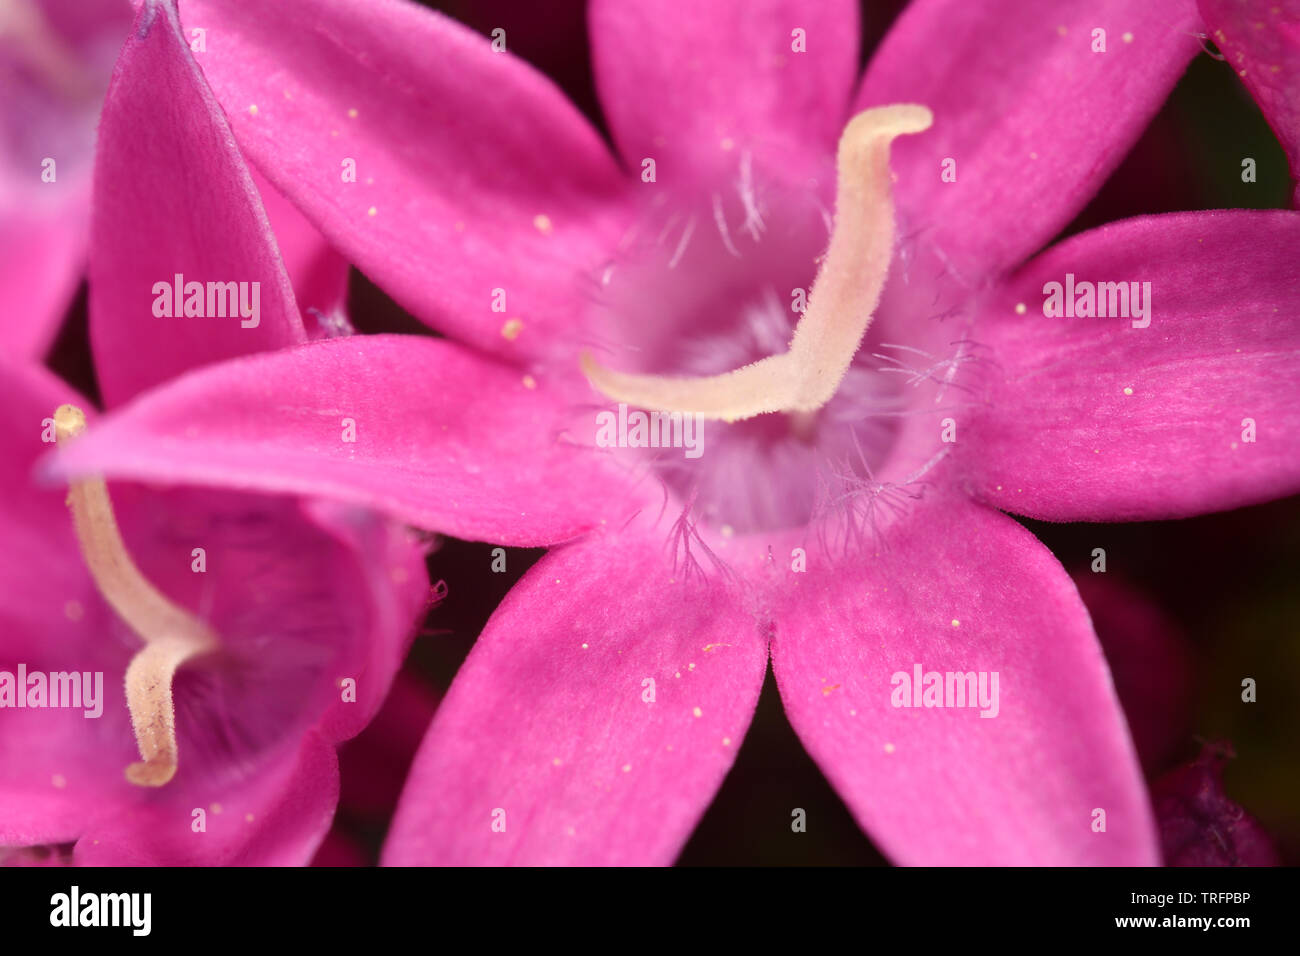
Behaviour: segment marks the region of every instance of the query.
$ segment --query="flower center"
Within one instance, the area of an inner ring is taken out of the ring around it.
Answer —
[[[787,351],[719,375],[689,378],[631,374],[608,370],[586,353],[581,358],[582,369],[594,387],[610,398],[649,409],[693,414],[709,419],[732,422],[771,412],[811,413],[821,408],[833,397],[850,366],[878,304],[892,256],[895,234],[888,158],[890,145],[896,136],[927,130],[933,121],[929,110],[919,105],[896,105],[866,110],[850,121],[841,137],[837,157],[836,222],[827,251]]]
[[[145,578],[125,548],[104,479],[91,478],[72,481],[67,499],[85,564],[104,599],[145,644],[129,663],[125,676],[127,702],[142,761],[131,764],[124,770],[127,780],[141,786],[163,786],[172,779],[179,765],[172,683],[178,668],[187,661],[219,647],[218,637],[206,624],[168,599]],[[58,444],[76,439],[85,429],[85,414],[76,406],[62,405],[53,413]]]
[[[932,114],[922,106],[901,105],[868,110],[846,125],[837,153],[835,218],[827,211],[821,177],[756,176],[749,156],[741,155],[734,196],[715,191],[703,207],[656,194],[620,261],[603,270],[590,341],[636,365],[635,371],[614,371],[584,352],[580,363],[591,385],[612,400],[659,413],[694,415],[719,423],[706,429],[698,462],[673,449],[649,451],[650,466],[689,512],[725,534],[801,526],[823,508],[848,511],[879,484],[876,477],[904,423],[906,380],[897,374],[917,350],[886,342],[902,330],[886,317],[867,335],[890,273],[896,239],[888,147],[896,136],[928,129]]]

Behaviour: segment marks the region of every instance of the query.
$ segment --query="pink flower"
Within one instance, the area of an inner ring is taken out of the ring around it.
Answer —
[[[222,363],[143,397],[72,448],[61,468],[338,496],[459,537],[555,547],[497,609],[438,712],[415,764],[384,855],[388,863],[670,863],[741,746],[770,658],[790,722],[864,828],[899,863],[1156,864],[1158,832],[1110,677],[1080,595],[1053,555],[1002,510],[1058,521],[1169,518],[1265,500],[1300,488],[1293,402],[1300,223],[1292,212],[1215,212],[1135,219],[1076,236],[1027,261],[1075,215],[1121,158],[1198,48],[1192,0],[1147,4],[917,1],[893,27],[856,90],[856,3],[592,3],[589,18],[598,91],[623,164],[543,78],[453,23],[396,0],[297,0],[255,10],[232,0],[196,0],[183,13],[230,51],[203,64],[244,151],[345,255],[402,304],[452,340],[354,339]],[[704,452],[599,447],[600,414],[617,402],[707,417]],[[1047,285],[1139,284],[1107,317],[1048,315]],[[317,426],[322,395],[366,437],[345,454]],[[1096,24],[1112,24],[1105,52],[1094,52]]]
[[[4,89],[0,113],[0,343],[6,355],[37,360],[50,345],[84,270],[90,205],[90,185],[95,126],[112,64],[131,19],[128,0],[11,0],[0,7],[0,82]]]
[[[330,503],[216,489],[113,482],[111,494],[99,474],[78,476],[69,489],[39,489],[31,483],[33,466],[50,439],[84,441],[86,400],[42,368],[6,359],[1,365],[4,433],[11,437],[1,468],[4,595],[0,641],[0,847],[18,849],[13,859],[41,858],[32,847],[76,845],[48,859],[90,864],[304,864],[327,833],[339,793],[335,744],[356,734],[378,709],[428,597],[422,547],[407,531],[372,513]],[[254,187],[219,108],[202,82],[170,7],[145,5],[123,50],[104,109],[97,155],[91,275],[91,330],[99,380],[108,404],[148,399],[150,386],[216,358],[300,344],[307,338],[285,267]],[[176,273],[259,288],[256,324],[244,327],[239,314],[163,322],[152,309],[158,280],[168,287]]]

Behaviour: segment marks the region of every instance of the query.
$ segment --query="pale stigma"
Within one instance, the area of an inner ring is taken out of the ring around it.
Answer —
[[[68,500],[83,558],[103,598],[146,644],[129,663],[125,678],[127,702],[142,761],[129,765],[124,772],[129,782],[143,786],[161,786],[169,782],[177,771],[178,759],[172,682],[177,669],[190,658],[217,649],[217,635],[194,615],[170,601],[147,580],[134,563],[121,537],[103,478],[88,478],[71,481]],[[62,405],[54,413],[56,439],[61,445],[74,439],[85,429],[85,416],[77,406]]]
[[[607,369],[584,352],[580,365],[593,386],[611,399],[652,410],[687,413],[730,422],[772,412],[814,412],[830,401],[853,360],[878,304],[890,264],[895,236],[889,157],[890,144],[897,136],[922,132],[932,125],[932,113],[924,106],[904,104],[869,109],[852,118],[841,136],[837,156],[836,218],[828,248],[809,295],[807,309],[796,325],[788,351],[723,374],[703,377],[672,377],[623,373]]]

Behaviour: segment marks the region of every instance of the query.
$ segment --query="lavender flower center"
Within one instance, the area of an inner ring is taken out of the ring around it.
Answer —
[[[894,137],[927,129],[933,118],[924,106],[898,105],[864,111],[846,125],[837,154],[836,216],[827,248],[825,211],[805,197],[777,196],[776,215],[766,222],[744,166],[738,192],[743,218],[738,229],[731,227],[725,201],[714,193],[709,213],[717,232],[696,231],[702,212],[678,211],[663,228],[657,257],[621,268],[617,290],[606,289],[606,311],[621,317],[622,341],[653,374],[613,371],[584,353],[580,363],[592,386],[615,401],[652,411],[687,414],[715,422],[701,462],[659,453],[654,459],[667,484],[711,523],[744,531],[793,526],[808,521],[827,468],[846,467],[857,474],[868,473],[887,445],[894,425],[870,414],[871,408],[887,405],[900,383],[854,363],[880,299],[893,253],[895,231],[888,154]],[[809,288],[809,265],[824,247],[826,251]]]

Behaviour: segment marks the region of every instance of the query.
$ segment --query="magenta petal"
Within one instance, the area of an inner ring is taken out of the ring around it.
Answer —
[[[973,417],[961,447],[975,493],[1002,509],[1049,520],[1122,520],[1178,517],[1265,501],[1300,491],[1300,409],[1293,399],[1300,376],[1300,213],[1228,211],[1142,218],[1111,225],[1073,238],[1027,264],[989,301],[974,334],[996,360],[984,414]],[[1051,318],[1043,315],[1046,282],[1066,283],[1067,272],[1078,282],[1150,282],[1150,326],[1135,329],[1136,318]]]
[[[249,169],[266,212],[287,272],[290,278],[304,327],[309,338],[324,338],[346,333],[352,329],[346,308],[349,272],[349,264],[279,191],[254,169]]]
[[[0,343],[7,357],[39,360],[50,347],[83,273],[87,230],[87,210],[80,204],[89,202],[89,191],[86,187],[76,199],[69,199],[65,208],[47,210],[35,217],[29,209],[7,209],[0,213]]]
[[[621,214],[610,217],[627,185],[598,135],[547,80],[507,52],[494,53],[488,40],[439,15],[399,0],[294,0],[253,6],[241,0],[197,0],[183,4],[185,24],[207,27],[210,51],[201,61],[206,75],[228,110],[242,148],[349,260],[419,318],[482,349],[525,358],[555,350],[576,323],[584,282],[608,256],[623,229]],[[522,320],[523,334],[509,340],[500,331],[509,317]]]
[[[26,0],[4,5],[0,35],[0,171],[0,349],[5,356],[38,359],[47,351],[83,274],[89,237],[90,187],[95,127],[112,66],[132,18],[128,0]]]
[[[198,802],[210,795],[166,787],[155,800],[141,800],[90,828],[90,835],[77,841],[73,861],[82,866],[168,865],[297,866],[307,865],[329,828],[338,799],[337,757],[333,746],[310,732],[298,747],[289,749],[276,763],[247,778],[237,787],[221,791],[214,803]],[[205,830],[197,833],[193,828],[194,810],[203,810]]]
[[[818,568],[790,576],[791,598],[778,615],[772,645],[773,665],[787,714],[808,750],[877,844],[897,863],[931,865],[1155,864],[1158,858],[1154,827],[1138,766],[1102,654],[1074,585],[1050,553],[1013,520],[968,502],[930,499],[885,531],[876,553],[841,568]],[[894,707],[896,673],[912,678],[917,667],[924,672],[984,673],[991,702],[992,672],[999,674],[996,716],[981,717],[981,707]],[[1105,810],[1105,833],[1092,830],[1097,809]]]
[[[50,611],[60,611],[68,600],[82,600],[94,589],[82,564],[65,501],[66,490],[35,487],[32,478],[33,464],[55,446],[42,438],[53,437],[52,413],[60,404],[73,403],[94,411],[73,389],[44,368],[29,364],[16,365],[0,359],[0,392],[6,397],[0,409],[0,425],[6,438],[5,454],[0,457],[0,510],[0,579],[6,583],[0,594],[0,617],[5,623],[6,648],[12,649],[14,637],[29,632],[33,644],[23,650],[33,651],[54,634],[42,635],[63,617],[50,618]]]
[[[167,483],[191,483],[317,496],[384,510],[411,524],[465,538],[524,545],[553,544],[573,537],[605,520],[616,526],[628,515],[620,480],[605,469],[606,461],[577,446],[562,430],[562,405],[543,382],[530,389],[520,374],[443,340],[401,336],[362,336],[318,342],[300,349],[234,360],[196,371],[150,393],[103,420],[52,463],[62,474],[95,473]]]
[[[0,669],[14,674],[19,663],[34,671],[94,670],[103,665],[103,646],[93,639],[106,631],[111,614],[100,599],[81,560],[65,503],[66,490],[34,487],[31,480],[32,464],[52,446],[42,443],[42,432],[53,433],[44,423],[60,403],[83,402],[70,387],[42,368],[0,363],[0,390],[6,397],[0,408],[0,427],[9,439],[5,455],[0,457],[0,541],[0,581]],[[70,841],[85,823],[105,806],[103,792],[73,770],[87,752],[95,763],[118,734],[131,738],[119,679],[106,681],[104,711],[99,719],[86,719],[82,710],[4,709],[0,721],[0,846],[19,846]]]
[[[205,362],[296,344],[306,340],[291,288],[259,197],[219,107],[195,65],[171,2],[143,3],[117,65],[104,108],[97,149],[90,261],[90,322],[97,374],[107,405],[119,404],[146,388]],[[242,283],[251,316],[243,319],[237,296],[232,310],[224,295],[197,295],[204,316],[177,314],[188,298],[183,285],[191,283]],[[181,302],[173,302],[177,276],[182,276]],[[258,290],[258,309],[251,309],[254,283]],[[168,317],[159,316],[164,293],[168,306]]]
[[[934,129],[922,136],[904,138],[893,145],[891,163],[899,179],[898,202],[906,232],[921,232],[943,251],[957,276],[971,283],[1010,267],[1049,241],[1088,201],[1145,128],[1199,47],[1194,36],[1200,23],[1193,0],[1074,0],[1068,3],[1033,0],[918,0],[905,10],[870,63],[855,105],[858,109],[895,102],[919,102],[934,110]],[[1106,53],[1092,53],[1094,29],[1106,30]],[[945,181],[940,175],[946,160],[955,160],[956,182]]]
[[[550,553],[524,577],[493,616],[440,707],[411,772],[383,854],[387,865],[464,864],[671,864],[727,772],[752,717],[766,667],[766,644],[753,618],[723,583],[675,576],[664,554],[665,528],[652,528],[643,518],[622,533],[606,533]]]
[[[1300,0],[1275,0],[1255,2],[1248,0],[1198,0],[1210,36],[1256,101],[1284,148],[1290,161],[1292,178],[1298,185],[1294,204],[1300,206]]]
[[[856,75],[859,29],[857,4],[848,0],[705,0],[684,5],[670,0],[595,0],[589,10],[593,65],[604,110],[626,165],[639,173],[644,157],[656,159],[656,183],[671,186],[717,185],[719,179],[734,177],[742,156],[749,154],[790,174],[790,163],[801,166],[833,156]]]
[[[1111,669],[1116,689],[1143,766],[1149,772],[1161,771],[1186,744],[1191,723],[1193,672],[1186,638],[1162,608],[1113,570],[1097,574],[1084,568],[1073,575]]]

